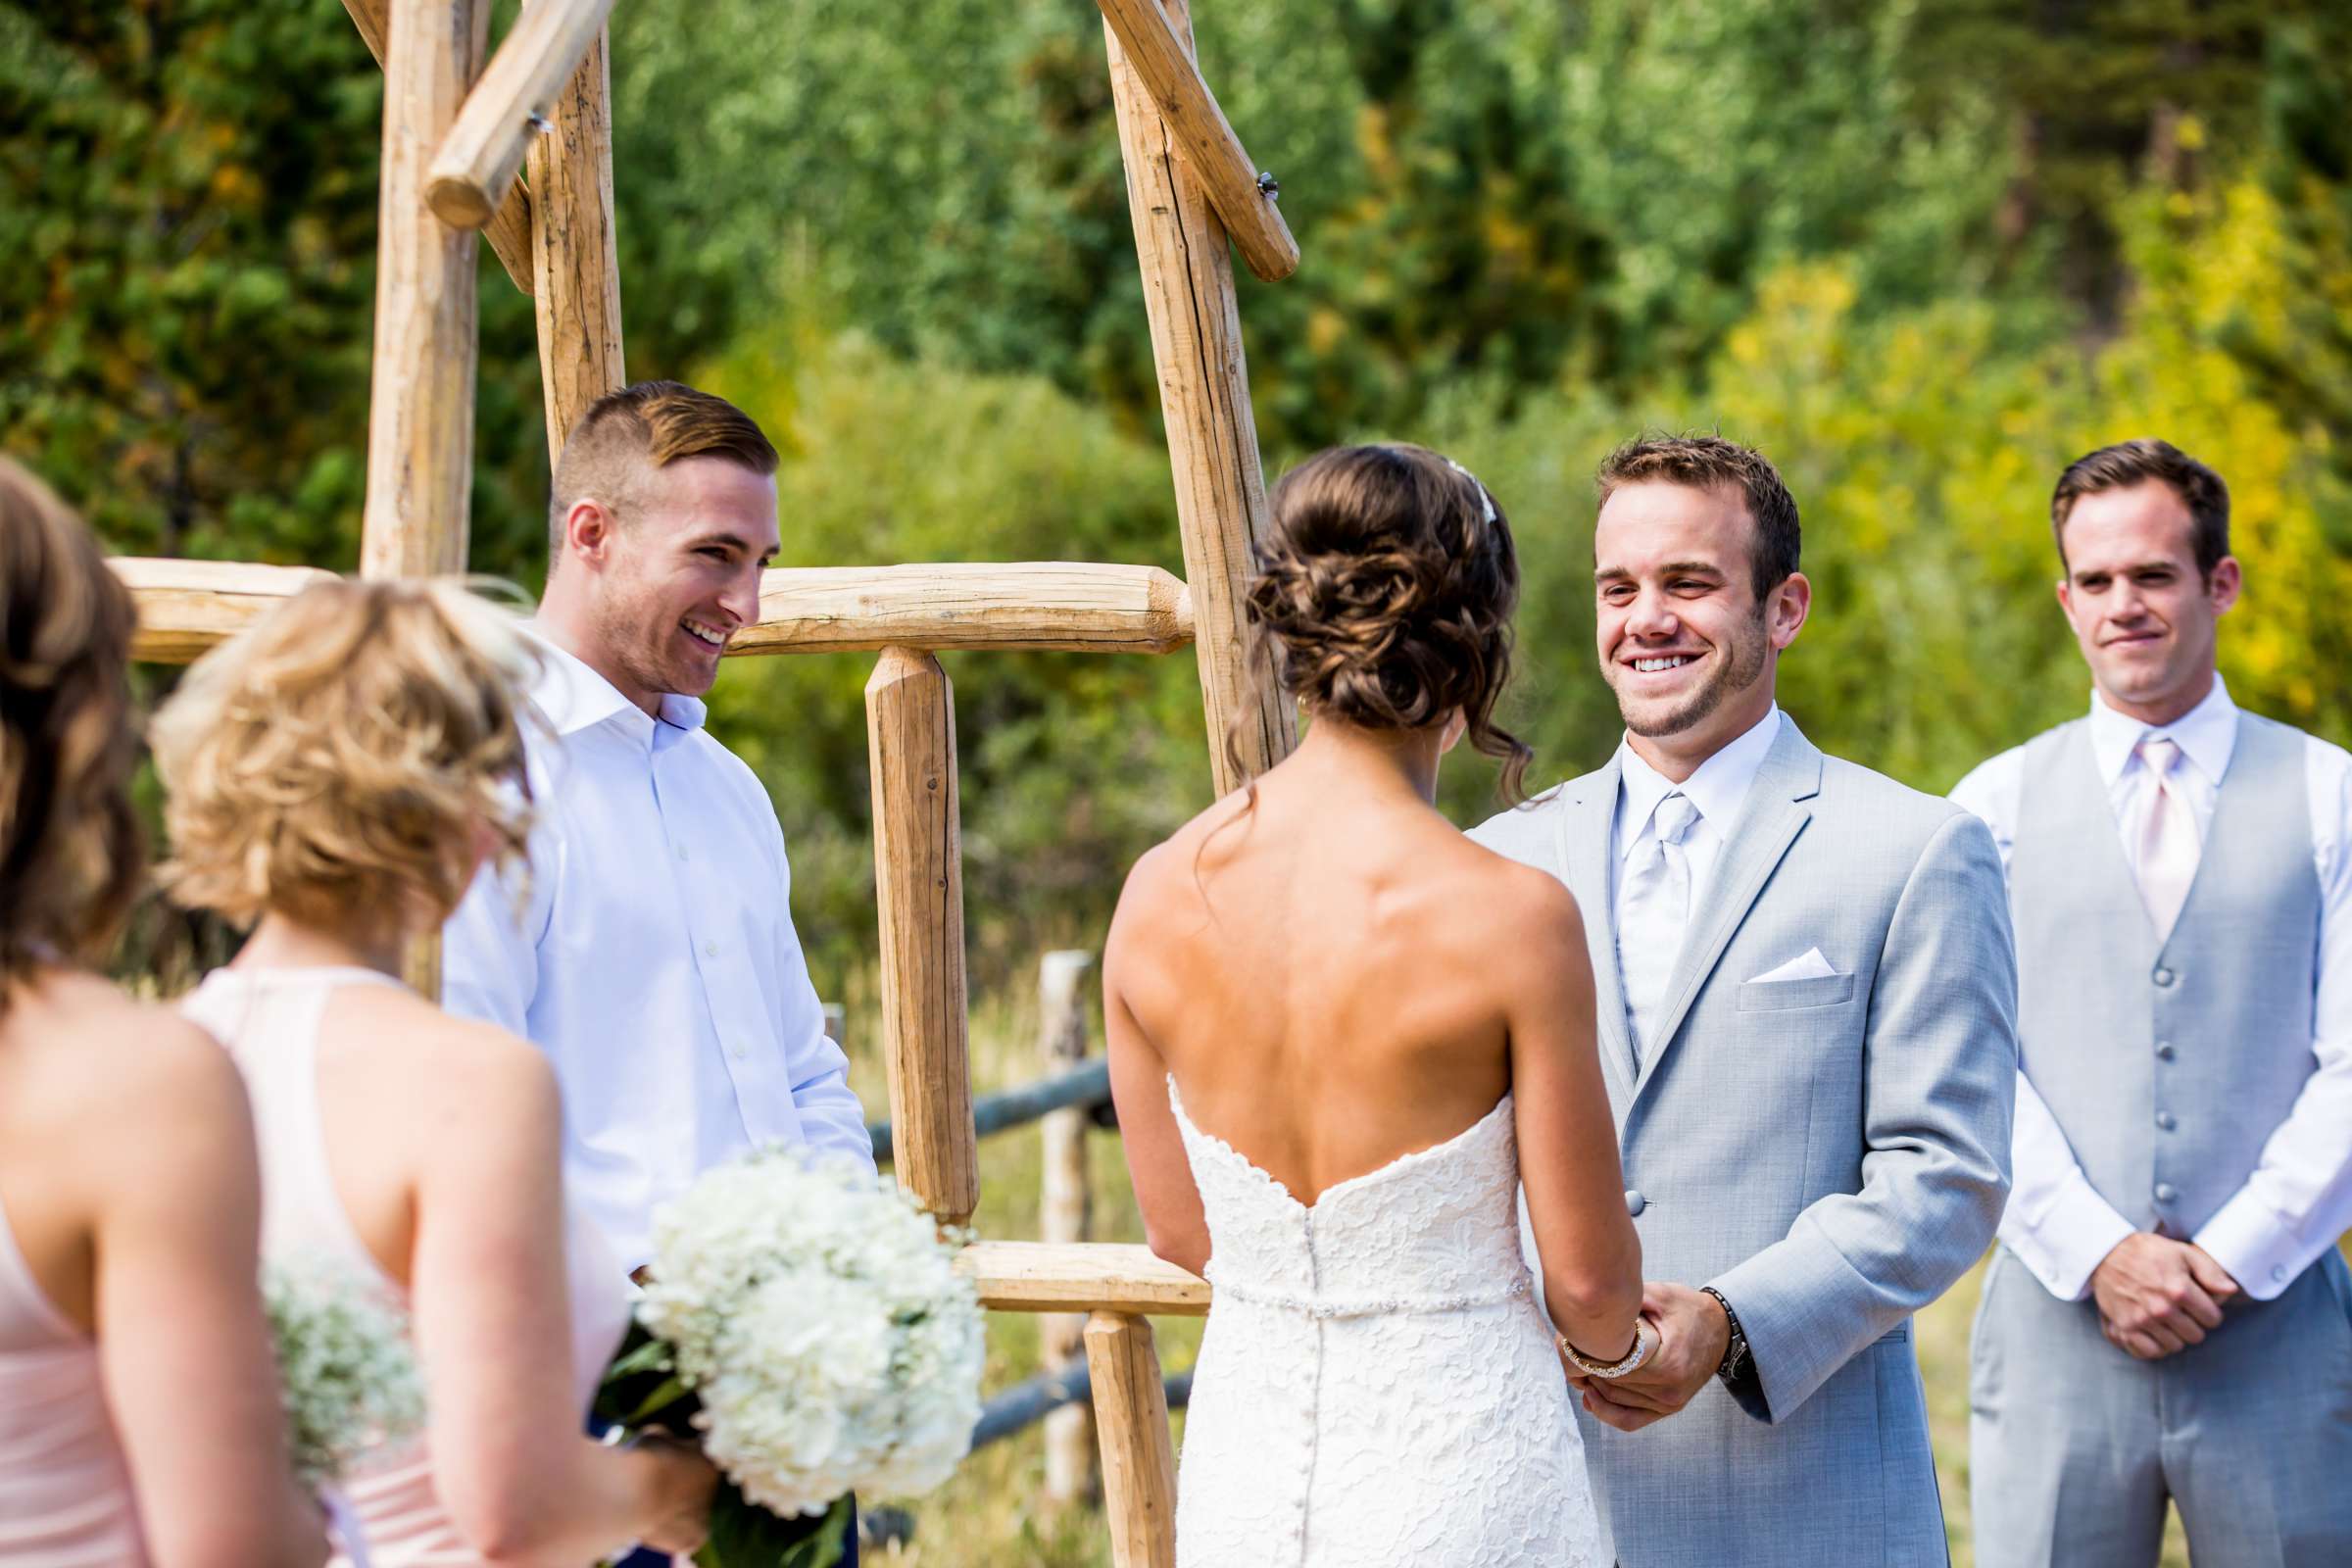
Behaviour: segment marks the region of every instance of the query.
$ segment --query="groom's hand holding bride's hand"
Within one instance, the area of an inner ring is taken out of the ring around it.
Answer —
[[[1712,1379],[1730,1345],[1730,1326],[1720,1303],[1702,1292],[1668,1282],[1644,1282],[1642,1313],[1659,1330],[1661,1345],[1648,1361],[1625,1377],[1611,1381],[1572,1375],[1571,1383],[1582,1391],[1584,1408],[1597,1420],[1620,1431],[1634,1432],[1682,1409]]]

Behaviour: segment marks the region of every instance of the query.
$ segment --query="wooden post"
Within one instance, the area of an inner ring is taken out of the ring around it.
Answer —
[[[533,292],[531,249],[532,222],[530,201],[520,183],[512,186],[482,232],[514,286],[527,295]],[[357,29],[380,68],[385,62],[389,0],[342,0]]]
[[[977,1206],[978,1172],[968,1058],[956,769],[952,686],[937,659],[925,651],[886,648],[866,687],[882,976],[882,1029],[896,1149],[894,1164],[898,1179],[942,1224],[963,1225]]]
[[[1180,35],[1157,0],[1098,0],[1099,7],[1135,75],[1150,92],[1164,123],[1182,145],[1190,168],[1252,272],[1265,281],[1277,281],[1297,270],[1299,249],[1275,204],[1275,193],[1261,185],[1259,174],[1197,67],[1188,38]]]
[[[428,171],[425,198],[436,213],[453,225],[479,229],[488,222],[521,169],[525,151],[561,88],[571,78],[591,45],[601,36],[612,0],[534,0],[506,35],[436,150]]]
[[[1088,1179],[1087,1111],[1070,1107],[1049,1113],[1040,1121],[1044,1150],[1040,1214],[1041,1240],[1051,1244],[1085,1243],[1092,1218]],[[1090,952],[1064,950],[1046,954],[1040,965],[1041,1065],[1046,1076],[1055,1076],[1078,1065],[1087,1055],[1087,1013],[1080,982],[1094,962]],[[1079,1402],[1054,1411],[1045,1418],[1046,1495],[1056,1504],[1093,1499],[1098,1489],[1093,1409]],[[1051,1375],[1072,1366],[1085,1354],[1085,1315],[1050,1314],[1040,1321],[1043,1369]]]
[[[486,37],[488,0],[393,0],[390,14],[380,184],[378,261],[366,505],[360,568],[368,576],[420,576],[462,571],[466,567],[477,346],[474,232],[449,228],[424,206],[421,193],[425,166],[478,69]]]
[[[1165,419],[1189,584],[1194,602],[1196,651],[1203,691],[1212,774],[1222,795],[1285,758],[1297,741],[1292,715],[1270,677],[1253,675],[1248,662],[1242,600],[1250,568],[1250,543],[1264,530],[1267,510],[1225,231],[1182,160],[1149,91],[1128,65],[1115,30],[1105,24],[1105,39],[1131,210]],[[1191,51],[1191,25],[1185,0],[1161,0],[1167,21]],[[1238,770],[1226,757],[1229,732],[1241,756]]]
[[[1097,1419],[1100,1425],[1105,1506],[1111,1533],[1113,1568],[1174,1568],[1176,1482],[1174,1452],[1160,1366],[1150,1322],[1143,1317],[1098,1312],[1090,1317],[1084,1334]]]
[[[593,402],[625,384],[612,192],[608,33],[598,30],[555,103],[550,133],[532,139],[527,156],[533,206],[532,247],[536,313],[551,475],[570,430]],[[525,17],[555,0],[534,0]]]

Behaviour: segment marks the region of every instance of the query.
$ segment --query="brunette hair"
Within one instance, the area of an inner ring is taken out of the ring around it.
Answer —
[[[1618,487],[1638,482],[1666,482],[1701,490],[1729,487],[1740,495],[1755,531],[1751,549],[1751,585],[1757,602],[1800,568],[1801,534],[1797,505],[1775,466],[1758,451],[1716,435],[1643,435],[1622,444],[1603,461],[1596,474],[1597,501],[1603,506]]]
[[[271,910],[323,929],[374,935],[430,911],[445,919],[466,893],[476,827],[488,827],[500,861],[523,852],[530,808],[519,717],[535,659],[513,617],[454,581],[336,581],[315,584],[197,662],[154,722],[154,752],[169,794],[165,820],[173,852],[162,874],[175,901],[246,925]]]
[[[1273,492],[1271,526],[1253,552],[1255,571],[1244,599],[1255,656],[1269,660],[1279,683],[1316,713],[1371,729],[1419,730],[1460,709],[1473,749],[1502,762],[1501,794],[1515,803],[1532,751],[1492,717],[1510,667],[1511,620],[1518,593],[1518,564],[1507,518],[1477,479],[1437,453],[1410,444],[1384,444],[1328,449],[1287,473]]]
[[[2207,578],[2229,554],[2230,495],[2226,484],[2218,472],[2164,440],[2143,437],[2100,448],[2075,461],[2062,473],[2053,492],[2050,511],[2054,537],[2064,567],[2066,561],[2064,530],[2075,505],[2084,496],[2131,487],[2152,480],[2168,484],[2180,499],[2192,518],[2192,548],[2200,575]]]
[[[596,400],[570,430],[554,469],[549,517],[551,570],[563,552],[564,516],[581,498],[600,499],[622,521],[629,520],[644,472],[692,457],[719,457],[760,474],[774,474],[780,463],[778,452],[752,417],[727,400],[672,380],[636,382]]]
[[[0,1009],[12,989],[46,962],[98,959],[132,904],[143,873],[143,846],[128,789],[137,755],[128,682],[134,605],[83,523],[39,479],[14,462],[0,457]]]

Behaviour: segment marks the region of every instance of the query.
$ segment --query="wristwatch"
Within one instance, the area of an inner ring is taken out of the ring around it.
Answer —
[[[1745,1377],[1751,1364],[1749,1349],[1740,1319],[1728,1300],[1712,1286],[1699,1288],[1721,1306],[1728,1321],[1729,1341],[1725,1354],[1716,1371],[1716,1376],[1728,1384],[1738,1383]]]

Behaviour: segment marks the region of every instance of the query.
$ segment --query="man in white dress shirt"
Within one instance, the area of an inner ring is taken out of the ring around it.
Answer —
[[[704,703],[729,637],[758,618],[760,574],[778,550],[776,452],[753,419],[725,401],[673,381],[639,382],[597,401],[570,433],[553,478],[549,577],[536,624],[547,663],[534,697],[546,730],[526,736],[539,813],[524,895],[510,881],[481,877],[444,930],[444,1006],[528,1037],[552,1057],[564,1095],[566,1190],[597,1221],[631,1271],[649,1261],[652,1213],[710,1167],[760,1144],[794,1143],[874,1163],[860,1105],[846,1082],[846,1057],[828,1037],[789,911],[790,872],[778,818],[757,775],[704,729]]]
[[[1953,793],[1991,826],[2008,869],[2019,945],[2021,1047],[2013,1191],[1980,1310],[1972,1375],[1972,1468],[1978,1562],[1987,1567],[2143,1568],[2156,1562],[2170,1497],[2199,1564],[2352,1564],[2352,1284],[2334,1245],[2352,1219],[2352,762],[2342,749],[2234,708],[2216,671],[2217,621],[2238,599],[2240,564],[2229,555],[2227,488],[2218,474],[2163,441],[2135,440],[2088,454],[2065,470],[2051,504],[2063,576],[2056,591],[2094,679],[2089,713],[1976,768]]]

